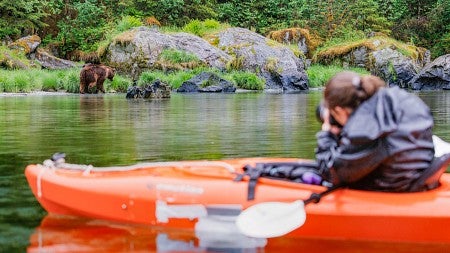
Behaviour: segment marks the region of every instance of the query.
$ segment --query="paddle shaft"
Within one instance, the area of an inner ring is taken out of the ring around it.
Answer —
[[[312,203],[318,203],[321,199],[323,196],[327,195],[332,192],[343,187],[343,185],[338,185],[340,184],[333,186],[322,192],[318,193],[312,193],[308,199],[304,200],[304,205],[306,205]]]

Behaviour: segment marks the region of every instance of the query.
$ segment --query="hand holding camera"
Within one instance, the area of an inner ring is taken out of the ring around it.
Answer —
[[[329,131],[335,135],[339,135],[343,126],[338,123],[335,118],[331,115],[330,110],[321,103],[317,108],[316,111],[316,116],[318,120],[318,121],[322,123],[322,131]]]

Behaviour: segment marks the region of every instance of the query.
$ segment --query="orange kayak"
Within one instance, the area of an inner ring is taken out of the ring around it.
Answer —
[[[27,165],[25,174],[32,191],[43,208],[51,213],[80,216],[121,222],[202,230],[209,227],[224,226],[219,221],[230,221],[246,208],[258,203],[272,201],[290,202],[300,199],[307,199],[313,192],[323,192],[326,187],[270,178],[259,178],[254,189],[255,199],[248,200],[249,179],[245,176],[240,180],[236,180],[243,172],[243,168],[247,165],[254,166],[258,163],[300,162],[305,160],[289,158],[241,158],[218,161],[187,161],[137,164],[130,166],[97,168],[92,166],[57,163],[47,160],[42,164]],[[444,173],[439,187],[430,191],[414,193],[387,193],[340,189],[323,197],[319,203],[305,206],[307,218],[304,225],[285,236],[300,236],[304,238],[321,238],[410,242],[450,243],[450,174]]]

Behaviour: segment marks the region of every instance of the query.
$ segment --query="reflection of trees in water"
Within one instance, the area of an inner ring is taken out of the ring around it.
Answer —
[[[450,124],[450,91],[443,90],[443,91],[424,92],[416,93],[431,109],[436,124],[442,125],[446,124]],[[440,95],[436,95],[436,92],[440,92]]]
[[[175,94],[168,100],[157,100],[149,102],[142,100],[130,100],[128,104],[130,111],[128,117],[134,122],[133,126],[136,130],[136,140],[140,153],[147,154],[158,153],[163,154],[158,158],[163,160],[184,159],[219,159],[225,157],[233,157],[246,155],[257,156],[279,155],[288,153],[299,157],[298,147],[305,146],[313,141],[315,133],[319,126],[314,113],[320,97],[321,93],[309,94],[256,94],[252,93],[244,94]],[[313,154],[311,147],[306,153]],[[292,149],[292,145],[297,147]]]

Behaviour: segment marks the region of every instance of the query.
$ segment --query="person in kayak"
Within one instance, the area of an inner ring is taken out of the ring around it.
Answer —
[[[434,156],[434,148],[432,136],[433,119],[429,108],[420,98],[397,87],[387,88],[384,81],[374,76],[361,76],[356,73],[345,71],[337,74],[328,81],[325,88],[321,116],[323,122],[321,131],[316,134],[317,139],[316,158],[320,173],[326,180],[336,184],[344,184],[355,189],[394,192],[407,192],[414,181],[421,176],[423,172],[429,168]]]

